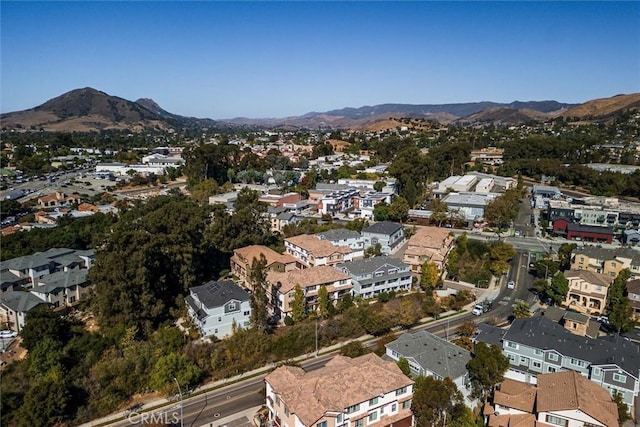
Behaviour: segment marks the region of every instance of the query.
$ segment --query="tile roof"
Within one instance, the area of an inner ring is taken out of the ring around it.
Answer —
[[[406,264],[397,259],[385,256],[377,256],[379,257],[374,257],[358,259],[351,262],[342,263],[335,266],[342,271],[346,271],[348,274],[357,276],[374,272],[386,266],[393,268],[397,268],[401,270],[408,270],[411,268]]]
[[[537,378],[537,412],[544,412],[574,410],[580,410],[608,427],[618,427],[617,406],[612,401],[609,392],[592,381],[583,377],[574,370],[540,375]]]
[[[287,254],[281,254],[265,246],[259,245],[252,245],[250,246],[242,247],[234,250],[234,257],[239,261],[248,263],[248,267],[250,267],[254,259],[260,259],[260,255],[264,255],[266,259],[266,268],[276,262],[286,264],[295,263],[296,261],[293,257]],[[238,256],[242,258],[242,261],[238,259]]]
[[[3,305],[16,312],[22,313],[27,312],[32,309],[41,304],[46,304],[45,302],[30,292],[18,291],[8,291],[0,294],[0,303]]]
[[[574,278],[578,278],[583,280],[591,284],[607,287],[614,281],[614,277],[607,275],[586,270],[569,270],[564,272],[565,278],[569,279]]]
[[[451,245],[454,239],[449,230],[445,228],[433,227],[426,227],[422,228],[419,228],[413,236],[408,240],[409,248],[414,246],[439,250]]]
[[[269,384],[286,405],[289,411],[297,415],[304,425],[310,426],[320,419],[327,411],[344,412],[350,406],[364,402],[379,395],[393,392],[403,387],[411,386],[414,382],[402,373],[395,362],[385,361],[374,354],[370,353],[353,359],[342,356],[336,356],[322,368],[313,371],[307,372],[298,367],[286,366],[280,367],[265,377],[265,381]]]
[[[278,272],[272,271],[267,273],[267,281],[273,285],[281,283],[280,292],[284,294],[294,289],[297,284],[303,289],[310,286],[327,284],[331,284],[337,281],[342,280],[350,279],[350,277],[331,266],[318,266],[301,270],[294,270],[287,272]]]
[[[383,222],[378,222],[362,230],[362,233],[372,234],[376,234],[391,235],[402,229],[402,227],[400,224],[388,221],[381,221]]]
[[[536,394],[536,387],[533,385],[520,382],[509,379],[505,379],[500,385],[499,390],[496,390],[494,394],[494,404],[523,411],[532,414],[534,409]]]
[[[347,254],[353,251],[347,246],[335,246],[327,240],[321,240],[317,237],[313,235],[302,234],[297,236],[289,237],[284,240],[311,253],[316,257],[325,257],[337,253]]]
[[[617,335],[596,338],[574,335],[562,326],[543,316],[537,316],[524,319],[515,319],[511,326],[505,335],[503,339],[543,350],[555,350],[563,355],[585,360],[595,365],[616,364],[637,379],[640,362],[640,346]]]
[[[245,301],[249,301],[250,297],[248,293],[242,288],[231,281],[209,281],[203,285],[190,288],[190,293],[197,295],[200,302],[208,308],[212,308],[222,306],[227,302],[232,300]]]
[[[626,287],[628,294],[640,294],[640,279],[635,279],[637,280],[632,280],[627,282]]]
[[[386,347],[395,351],[405,358],[413,360],[426,370],[433,372],[442,377],[449,377],[454,380],[467,374],[466,364],[471,358],[470,352],[426,331],[419,331],[414,333],[407,333],[403,334],[396,340],[390,343],[386,344]]]

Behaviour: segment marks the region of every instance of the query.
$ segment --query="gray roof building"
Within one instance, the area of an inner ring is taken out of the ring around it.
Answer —
[[[59,271],[43,277],[37,280],[37,284],[32,290],[43,293],[49,293],[57,289],[68,288],[75,286],[88,284],[87,274],[89,270],[85,269],[75,269],[77,270],[63,271]]]
[[[333,229],[323,232],[317,233],[316,236],[322,240],[333,241],[345,240],[350,239],[356,239],[361,237],[360,233],[354,230],[350,230],[343,228],[338,229]]]
[[[338,264],[336,268],[352,276],[360,276],[371,273],[385,266],[390,266],[403,271],[408,271],[411,269],[408,265],[397,259],[386,256],[380,256],[378,257],[364,258],[345,263]]]
[[[212,308],[221,306],[231,300],[246,301],[250,301],[250,295],[242,288],[233,282],[231,281],[209,281],[203,285],[190,288],[191,293],[196,294],[201,303],[208,308]],[[187,302],[193,299],[190,295],[186,298]]]
[[[637,376],[640,368],[640,347],[636,344],[626,340],[617,335],[597,338],[576,335],[567,330],[561,325],[543,316],[538,316],[524,319],[515,319],[510,328],[504,336],[505,340],[544,350],[555,350],[563,355],[585,360],[595,365],[615,364],[630,373]]]
[[[46,304],[44,301],[29,292],[19,291],[11,291],[0,294],[0,305],[1,305],[17,313],[25,313],[42,304]]]
[[[398,231],[402,229],[402,227],[400,224],[388,221],[381,221],[383,222],[378,222],[370,226],[365,229],[363,229],[363,233],[380,234],[387,235],[391,235]]]
[[[467,375],[466,365],[471,358],[470,352],[426,331],[419,331],[414,333],[405,333],[396,340],[386,345],[387,355],[397,360],[401,357],[407,359],[413,370],[422,375],[427,374],[434,375],[440,378],[450,377],[453,381]]]
[[[474,343],[483,342],[489,345],[494,344],[502,348],[502,340],[507,331],[496,326],[484,323],[477,324],[477,330],[476,334],[473,339]]]

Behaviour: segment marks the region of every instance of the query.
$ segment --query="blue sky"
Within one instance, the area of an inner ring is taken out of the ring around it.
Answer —
[[[31,108],[70,90],[88,86],[131,100],[148,97],[175,114],[221,119],[242,116],[256,118],[302,115],[308,112],[387,103],[433,104],[484,101],[547,100],[575,103],[622,93],[640,92],[640,2],[381,2],[302,2],[241,1],[231,2],[16,2],[0,1],[1,68],[0,111],[7,112]]]

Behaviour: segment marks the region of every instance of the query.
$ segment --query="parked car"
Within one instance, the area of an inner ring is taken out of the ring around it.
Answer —
[[[515,289],[515,282],[512,280],[508,282],[507,287],[509,289]]]
[[[18,335],[17,332],[9,330],[4,330],[0,331],[0,338],[13,338],[17,336]]]
[[[472,310],[472,314],[478,316],[482,315],[484,312],[484,307],[485,306],[477,304],[479,305],[475,305],[474,309]]]
[[[609,320],[608,317],[604,316],[600,316],[595,319],[600,323],[607,324],[609,324]]]

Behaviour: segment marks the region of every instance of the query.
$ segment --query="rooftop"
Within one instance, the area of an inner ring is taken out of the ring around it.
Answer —
[[[306,372],[299,367],[283,366],[278,368],[266,376],[265,380],[282,400],[290,411],[296,415],[305,426],[312,426],[328,412],[345,412],[346,408],[364,402],[381,395],[393,392],[404,387],[411,386],[414,382],[402,373],[395,362],[385,361],[371,353],[353,359],[342,356],[336,356],[323,367],[314,371]]]
[[[402,229],[402,227],[400,224],[388,221],[381,221],[383,222],[378,222],[362,230],[363,234],[366,233],[378,234],[391,235]]]
[[[323,232],[317,233],[316,235],[320,240],[335,241],[353,239],[357,239],[361,237],[360,233],[354,230],[350,230],[343,228],[338,229],[333,229]]]
[[[280,293],[285,294],[294,289],[296,285],[300,285],[303,289],[311,286],[331,284],[337,281],[350,279],[350,277],[331,266],[322,265],[301,270],[294,270],[287,272],[267,272],[267,281],[273,285],[280,283]]]
[[[40,304],[45,304],[45,302],[29,292],[19,291],[8,291],[0,294],[0,303],[3,305],[16,312],[21,313],[27,312]]]
[[[209,308],[219,307],[232,300],[245,301],[249,301],[250,297],[246,291],[231,281],[209,281],[203,285],[190,288],[191,294],[195,294],[200,302]]]
[[[335,246],[327,240],[320,240],[317,236],[305,234],[304,234],[287,238],[284,240],[311,253],[316,257],[325,257],[337,253],[347,254],[352,252],[348,246]]]
[[[349,274],[358,276],[374,272],[386,266],[393,268],[397,268],[401,270],[407,270],[411,267],[397,259],[384,256],[380,256],[378,257],[364,258],[355,260],[351,262],[343,263],[337,265],[336,268],[340,269],[344,272],[346,270]]]

